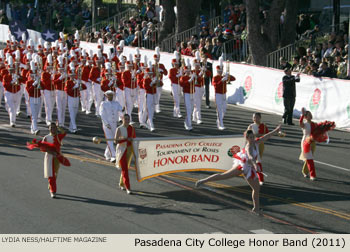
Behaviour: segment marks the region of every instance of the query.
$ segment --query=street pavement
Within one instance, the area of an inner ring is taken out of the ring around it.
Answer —
[[[120,172],[111,164],[103,159],[105,144],[96,145],[92,143],[92,136],[104,137],[100,119],[92,115],[78,114],[78,135],[68,134],[61,151],[70,159],[72,167],[61,166],[58,177],[58,193],[56,199],[51,199],[47,187],[47,180],[43,178],[43,160],[44,154],[36,150],[31,151],[26,148],[25,143],[36,137],[30,134],[30,121],[23,113],[18,119],[16,128],[9,127],[9,120],[2,101],[0,115],[0,233],[98,233],[102,234],[165,233],[285,233],[289,234],[332,233],[349,233],[350,209],[350,166],[348,161],[350,137],[349,133],[335,130],[330,133],[330,144],[317,144],[315,156],[315,163],[318,180],[313,182],[301,175],[302,162],[298,160],[302,133],[299,127],[283,125],[283,131],[287,134],[285,138],[274,137],[266,143],[263,161],[264,171],[267,175],[266,182],[261,188],[261,203],[264,215],[259,216],[249,213],[252,206],[251,190],[242,177],[207,184],[198,189],[194,188],[195,181],[212,173],[208,172],[187,172],[170,174],[137,182],[134,169],[129,172],[133,194],[129,195],[117,188]],[[172,117],[173,101],[169,93],[164,92],[161,99],[161,113],[156,114],[155,123],[156,131],[152,133],[146,129],[139,129],[135,122],[137,137],[192,136],[223,135],[242,134],[251,121],[253,111],[229,104],[224,121],[226,130],[220,132],[216,127],[216,112],[214,102],[211,109],[206,109],[203,101],[202,106],[203,125],[194,125],[193,131],[189,132],[184,129],[184,119],[176,119]],[[281,116],[263,113],[263,122],[267,123],[270,130],[280,123]],[[41,137],[48,133],[48,128],[40,123]],[[136,108],[132,118],[137,119]],[[70,123],[67,110],[66,122]],[[181,109],[184,116],[183,99]],[[22,103],[22,113],[26,109]]]

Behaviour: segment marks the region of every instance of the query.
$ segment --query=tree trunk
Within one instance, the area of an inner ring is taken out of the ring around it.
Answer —
[[[164,21],[160,30],[159,37],[158,41],[163,41],[167,36],[173,32],[173,28],[175,27],[175,19],[176,19],[174,11],[175,1],[173,0],[166,0],[168,1],[163,1],[163,13]]]
[[[179,33],[195,26],[197,16],[198,16],[200,8],[201,2],[201,0],[189,0],[191,1],[185,0],[176,0],[177,12],[177,32]]]
[[[253,64],[260,65],[266,65],[266,58],[268,54],[278,49],[280,45],[285,45],[294,42],[296,30],[296,17],[297,11],[294,0],[273,0],[271,7],[268,11],[268,15],[263,25],[259,17],[259,0],[246,0],[247,19],[248,41]],[[286,9],[285,23],[281,27],[280,20],[281,14],[284,9]]]
[[[297,9],[294,5],[296,3],[292,0],[286,0],[285,12],[286,10],[285,17],[281,41],[281,47],[294,43],[296,38],[296,31],[297,13]]]

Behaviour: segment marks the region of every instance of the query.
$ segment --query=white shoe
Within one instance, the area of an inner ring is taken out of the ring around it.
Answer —
[[[17,116],[21,115],[21,111],[19,111],[17,112],[16,113]]]
[[[316,179],[316,177],[310,177],[311,182],[312,181],[315,181]]]
[[[155,130],[154,126],[153,128],[152,126],[150,129],[151,132],[154,132]]]
[[[56,198],[56,193],[50,192],[51,199],[52,198]]]
[[[110,161],[111,163],[115,163],[116,162],[116,158],[111,158]]]
[[[222,131],[223,130],[225,130],[225,127],[223,127],[219,126],[218,129]]]
[[[259,183],[260,187],[261,186],[265,183],[261,181]]]
[[[128,195],[132,194],[132,191],[127,189],[126,190],[126,191]]]
[[[10,123],[10,126],[14,128],[15,127],[17,126],[13,123]]]
[[[180,113],[177,117],[178,118],[182,118],[183,117]]]
[[[87,116],[88,115],[91,114],[91,111],[86,111]]]
[[[203,122],[201,120],[197,120],[197,124],[202,124]]]
[[[36,135],[38,135],[40,132],[40,130],[37,130],[33,133]]]

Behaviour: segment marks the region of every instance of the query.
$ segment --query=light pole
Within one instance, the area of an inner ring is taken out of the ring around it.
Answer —
[[[92,16],[92,27],[94,27],[95,23],[95,0],[91,0],[91,4]]]

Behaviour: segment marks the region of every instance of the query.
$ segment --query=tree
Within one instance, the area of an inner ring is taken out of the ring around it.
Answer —
[[[177,32],[179,33],[195,26],[196,20],[199,13],[201,4],[201,0],[193,0],[187,1],[189,0],[176,0],[177,12]],[[165,2],[167,1],[162,1]]]
[[[163,7],[163,11],[164,21],[162,26],[160,30],[159,37],[158,41],[162,41],[164,39],[170,34],[173,32],[173,28],[175,27],[175,21],[176,19],[174,10],[175,4],[175,0],[166,0],[168,1],[163,1],[162,5]]]
[[[261,19],[259,13],[259,0],[246,0],[248,39],[249,47],[252,57],[253,63],[259,65],[266,65],[266,56],[270,53],[278,49],[279,46],[283,46],[289,43],[293,43],[296,36],[296,6],[294,0],[272,0],[271,6],[268,12],[267,18],[264,20]],[[281,14],[285,10],[284,26],[280,26],[280,20]]]

